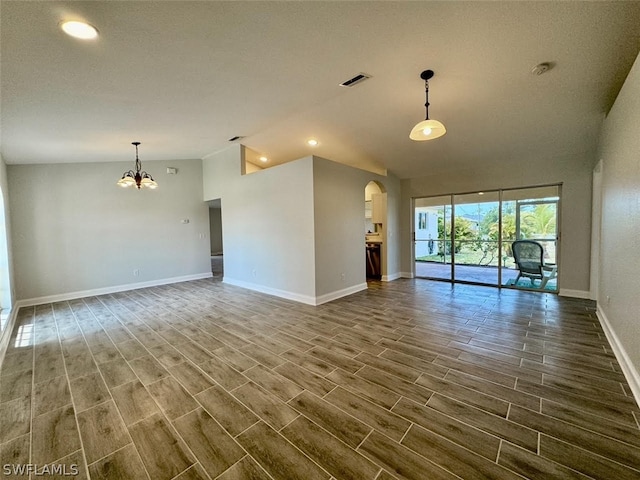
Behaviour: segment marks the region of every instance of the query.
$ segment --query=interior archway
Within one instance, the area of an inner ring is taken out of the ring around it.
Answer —
[[[365,188],[365,245],[366,275],[367,279],[374,280],[382,280],[386,275],[386,248],[387,238],[386,234],[387,224],[387,195],[386,190],[383,184],[376,181],[370,181]]]

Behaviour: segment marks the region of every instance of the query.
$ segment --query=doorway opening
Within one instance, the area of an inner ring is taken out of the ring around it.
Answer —
[[[223,249],[222,216],[222,210],[221,199],[217,199],[208,202],[209,208],[210,236],[211,271],[213,276],[222,278],[224,272]]]
[[[413,204],[414,273],[416,277],[447,281],[551,292],[558,292],[559,211],[560,195],[560,185],[478,192],[431,197],[415,198]],[[522,260],[519,264],[514,257],[513,243],[520,240],[527,240],[534,243],[541,253],[534,268],[540,270],[540,276],[530,273]]]
[[[386,274],[386,246],[387,241],[386,237],[387,227],[387,194],[383,185],[375,181],[370,181],[365,188],[364,228],[365,238],[365,254],[366,276],[367,280],[381,280]]]

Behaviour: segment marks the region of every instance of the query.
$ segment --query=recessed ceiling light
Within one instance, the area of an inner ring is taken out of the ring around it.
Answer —
[[[64,32],[73,37],[81,39],[93,39],[98,36],[98,32],[96,28],[91,25],[84,22],[76,21],[66,21],[61,24],[61,27]]]
[[[310,138],[312,139],[307,140],[307,144],[310,146],[314,147],[318,145],[318,141],[316,139]]]
[[[264,156],[261,156],[257,159],[264,163],[268,162],[268,158]]]

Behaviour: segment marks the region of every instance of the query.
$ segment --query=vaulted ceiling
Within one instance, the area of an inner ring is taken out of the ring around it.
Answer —
[[[640,1],[563,2],[309,2],[180,1],[170,2],[114,1],[52,2],[2,1],[1,6],[1,154],[7,164],[118,161],[133,160],[132,140],[141,141],[140,158],[144,160],[203,158],[228,146],[230,137],[242,136],[241,142],[268,158],[269,166],[313,154],[355,166],[377,170],[387,169],[402,178],[472,169],[499,163],[509,166],[541,156],[579,155],[593,150],[601,124],[640,49]],[[436,71],[430,83],[430,116],[444,122],[448,131],[443,138],[426,142],[413,142],[407,137],[413,125],[424,118],[424,82],[418,77],[425,68]],[[64,19],[80,19],[93,24],[101,33],[95,41],[81,41],[65,35],[58,26]],[[349,89],[338,84],[363,71],[372,77]],[[530,72],[540,62],[551,62],[553,68],[539,77]],[[313,136],[320,144],[312,149],[305,141]]]

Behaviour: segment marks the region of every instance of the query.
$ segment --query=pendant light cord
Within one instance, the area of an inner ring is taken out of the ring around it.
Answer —
[[[429,87],[428,80],[425,80],[425,89],[426,103],[425,101],[426,116],[425,120],[429,120],[429,116],[428,109],[430,104],[429,101]]]

